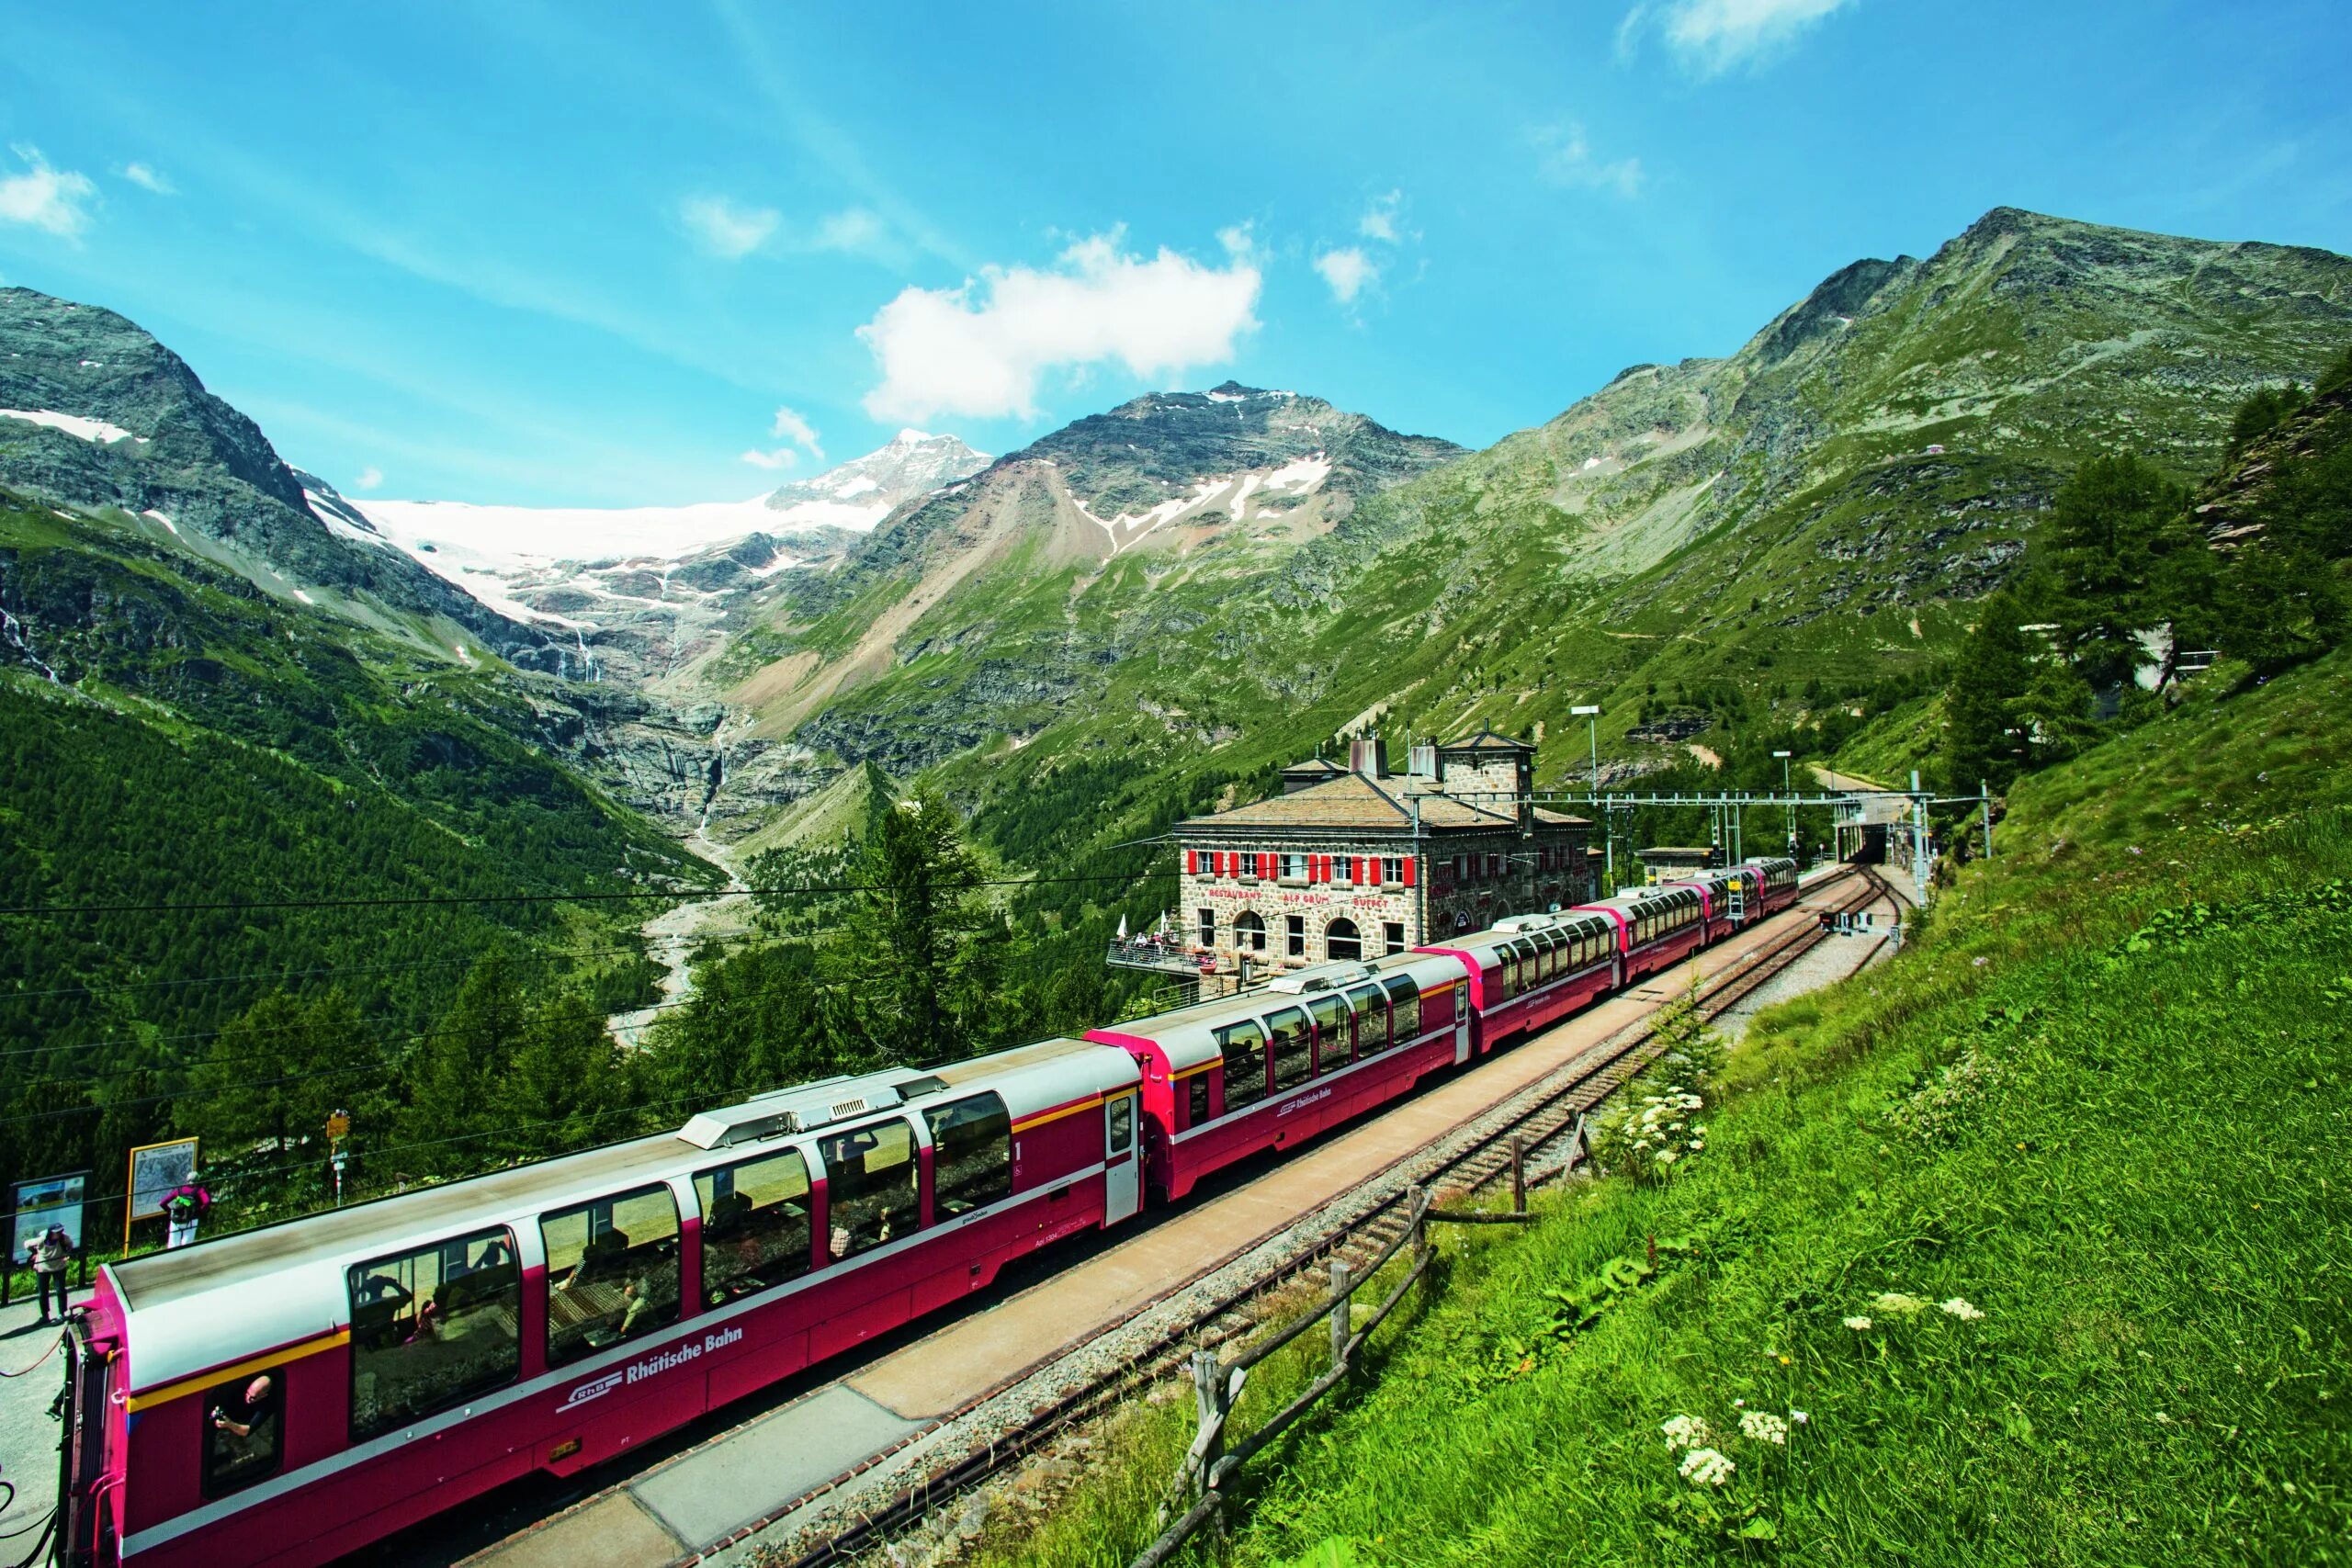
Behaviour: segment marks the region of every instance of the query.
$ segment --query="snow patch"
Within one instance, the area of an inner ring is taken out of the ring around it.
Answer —
[[[13,419],[57,429],[88,442],[107,444],[136,438],[130,431],[108,422],[51,411],[26,411],[0,409],[0,418]]]
[[[1589,471],[1601,466],[1603,459],[1599,457],[1588,457],[1581,465],[1581,470]]]
[[[316,600],[306,591],[298,588],[293,590],[293,597],[307,605],[315,605]]]
[[[179,534],[175,525],[170,517],[157,510],[148,509],[140,514],[155,522],[175,536]]]
[[[1263,483],[1268,491],[1291,491],[1303,494],[1310,492],[1319,487],[1331,472],[1331,463],[1318,451],[1306,457],[1295,460],[1266,475]]]

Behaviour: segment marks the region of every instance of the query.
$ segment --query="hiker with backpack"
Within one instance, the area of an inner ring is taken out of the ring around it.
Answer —
[[[200,1181],[198,1173],[192,1170],[187,1179],[166,1194],[162,1207],[167,1223],[167,1249],[175,1249],[195,1242],[199,1223],[209,1213],[214,1200]]]

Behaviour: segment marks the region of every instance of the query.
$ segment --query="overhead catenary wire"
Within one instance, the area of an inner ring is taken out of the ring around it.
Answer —
[[[197,1089],[15,1115],[0,1119],[0,1126],[102,1112],[111,1108],[210,1098],[220,1094],[337,1077],[372,1065],[384,1067],[379,1077],[390,1076],[398,1066],[381,1063],[380,1056],[373,1061],[355,1060],[334,1066],[264,1080],[245,1080],[211,1089]],[[781,984],[752,988],[725,1002],[713,1002],[701,996],[688,996],[628,1011],[639,1013],[667,1011],[699,1005],[724,1010],[782,995],[796,987],[820,994],[839,994],[850,988],[839,983],[804,980],[797,986]],[[75,1087],[83,1084],[149,1072],[191,1071],[198,1066],[232,1066],[261,1058],[248,1057],[223,1064],[207,1061],[171,1067],[128,1067],[62,1077],[30,1078],[16,1086],[18,1092],[47,1087]],[[382,1036],[372,1042],[379,1049],[480,1032],[477,1026],[445,1027]],[[513,1031],[509,1038],[526,1041],[561,1025],[542,1016],[532,1023]],[[322,1032],[308,1025],[250,1033],[291,1033],[314,1037]],[[223,1036],[249,1032],[232,1029],[215,1032]]]
[[[54,918],[127,914],[253,913],[288,910],[612,903],[664,900],[681,903],[739,897],[780,897],[895,891],[886,885],[843,882],[787,886],[502,895],[446,895],[130,904],[44,904],[0,906],[0,917]],[[1138,881],[1159,872],[961,879],[943,885],[943,891]]]

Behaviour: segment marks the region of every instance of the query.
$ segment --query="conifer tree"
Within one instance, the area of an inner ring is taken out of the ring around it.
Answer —
[[[2032,683],[2031,646],[2018,627],[2017,601],[2004,593],[1992,596],[1980,604],[1978,622],[1960,650],[1945,696],[1944,785],[1951,793],[1973,793],[1980,781],[1989,781],[1996,789],[2005,786],[2018,773],[2026,751],[2025,738],[2018,733],[2018,704]]]
[[[860,894],[841,937],[828,948],[827,975],[849,996],[867,1051],[877,1064],[918,1064],[967,1054],[965,1010],[987,1003],[969,986],[992,953],[979,939],[999,918],[982,893],[983,870],[953,810],[936,792],[924,790],[881,813],[867,841],[859,870]]]

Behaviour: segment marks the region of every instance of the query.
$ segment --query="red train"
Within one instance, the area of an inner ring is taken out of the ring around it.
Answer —
[[[697,1116],[677,1130],[107,1266],[67,1330],[59,1563],[300,1567],[328,1561],[536,1469],[567,1474],[990,1284],[1006,1262],[1077,1232],[1119,1224],[1246,1155],[1287,1145],[1407,1092],[1419,1078],[1524,1034],[1794,899],[1795,865],[1769,861],[1547,916],[1522,917],[1439,947],[1297,972],[1250,994],[925,1071],[904,1068],[796,1087]]]

